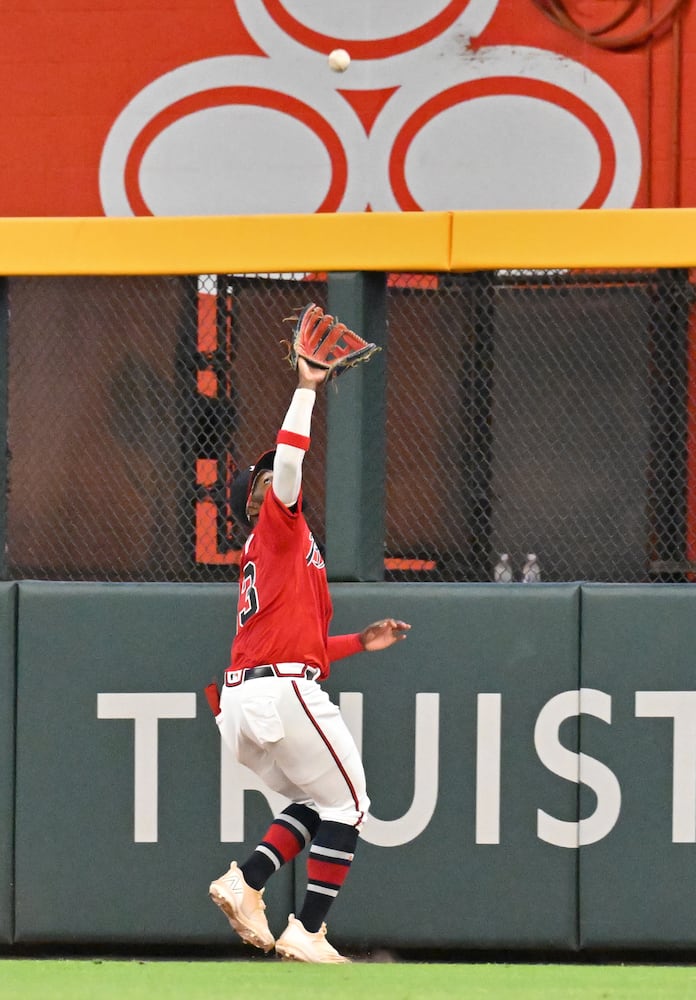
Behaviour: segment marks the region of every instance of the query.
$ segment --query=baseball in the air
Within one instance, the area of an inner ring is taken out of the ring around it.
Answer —
[[[350,63],[350,54],[344,49],[335,49],[329,54],[328,59],[329,67],[335,72],[344,72],[348,67]]]

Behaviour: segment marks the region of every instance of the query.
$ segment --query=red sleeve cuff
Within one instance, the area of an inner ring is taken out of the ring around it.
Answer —
[[[329,636],[327,642],[327,653],[331,662],[365,651],[359,633],[334,636]]]
[[[310,446],[310,437],[296,433],[292,431],[281,429],[278,433],[276,443],[289,445],[295,447],[304,451],[308,451]]]
[[[220,691],[216,681],[213,681],[204,688],[205,695],[212,712],[215,716],[219,715],[221,711],[220,704]]]

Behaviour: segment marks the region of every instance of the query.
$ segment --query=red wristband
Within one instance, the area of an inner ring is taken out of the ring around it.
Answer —
[[[281,429],[278,433],[276,441],[277,444],[284,444],[292,446],[304,451],[308,451],[310,446],[310,437],[287,430]]]

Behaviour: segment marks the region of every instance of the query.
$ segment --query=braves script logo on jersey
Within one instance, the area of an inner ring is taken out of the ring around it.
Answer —
[[[306,562],[308,566],[313,566],[318,569],[322,569],[326,566],[322,555],[311,532],[309,532],[310,547],[306,557]]]

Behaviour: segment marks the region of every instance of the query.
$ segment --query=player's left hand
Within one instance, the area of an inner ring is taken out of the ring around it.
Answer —
[[[328,373],[327,369],[314,366],[300,356],[297,362],[298,384],[299,388],[309,388],[315,391],[327,380]]]
[[[406,638],[411,625],[402,621],[391,618],[386,618],[368,626],[359,634],[364,648],[369,651],[374,651],[384,649]]]

